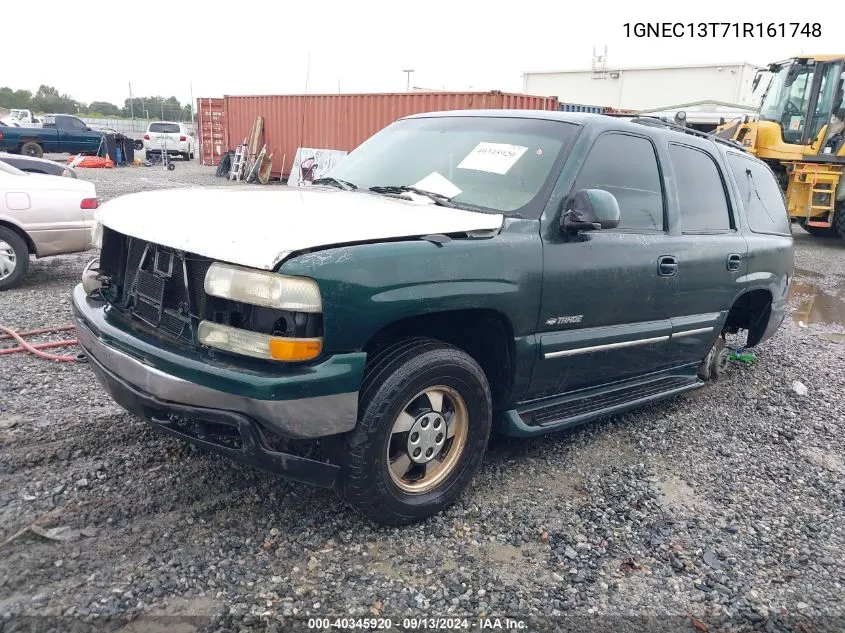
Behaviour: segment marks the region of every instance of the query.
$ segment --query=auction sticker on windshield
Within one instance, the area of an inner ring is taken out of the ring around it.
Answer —
[[[460,194],[463,191],[442,175],[435,171],[422,179],[413,185],[416,188],[452,198]]]
[[[508,144],[481,142],[461,161],[457,168],[489,172],[503,175],[507,173],[526,151],[527,147]]]

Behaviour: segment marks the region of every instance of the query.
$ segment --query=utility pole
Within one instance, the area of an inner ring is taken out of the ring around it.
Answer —
[[[195,104],[193,96],[192,86],[192,82],[189,83],[190,93],[190,107],[191,117],[191,121],[193,124],[195,119],[194,116]]]
[[[164,107],[163,109],[164,101],[160,102],[161,110],[161,120],[164,120]]]
[[[414,72],[414,69],[404,69],[403,72],[406,73],[406,92],[410,92],[410,74]]]
[[[133,121],[134,119],[134,112],[133,99],[131,85],[131,81],[127,84],[129,85],[130,103],[130,116]]]

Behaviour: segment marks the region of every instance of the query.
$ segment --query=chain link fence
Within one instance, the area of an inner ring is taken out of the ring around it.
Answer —
[[[80,117],[85,123],[95,129],[107,128],[133,138],[140,138],[147,129],[149,124],[153,120],[147,119],[122,119],[108,118],[86,117]],[[196,123],[184,122],[185,128],[196,136]]]

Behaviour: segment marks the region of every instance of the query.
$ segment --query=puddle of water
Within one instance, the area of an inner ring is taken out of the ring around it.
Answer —
[[[822,289],[810,283],[792,282],[788,299],[796,308],[792,315],[793,320],[798,324],[806,327],[815,324],[839,326],[845,327],[845,300],[833,292]],[[833,341],[845,342],[845,334],[831,333],[822,333],[823,337]],[[796,270],[796,275],[821,277],[816,273]]]

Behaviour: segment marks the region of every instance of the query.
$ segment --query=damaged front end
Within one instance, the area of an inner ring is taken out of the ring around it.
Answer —
[[[240,268],[123,234],[104,227],[100,257],[88,263],[72,298],[78,340],[99,380],[117,403],[171,435],[252,466],[319,486],[333,486],[338,468],[324,461],[293,454],[291,446],[352,430],[357,419],[358,392],[365,358],[364,353],[325,355],[322,346],[323,326],[317,284],[268,272]]]

